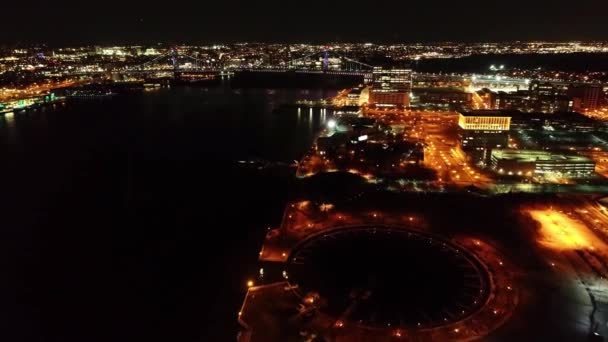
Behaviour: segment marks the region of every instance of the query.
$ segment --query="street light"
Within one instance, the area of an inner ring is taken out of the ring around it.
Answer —
[[[335,120],[331,119],[329,121],[328,119],[327,126],[328,128],[333,129],[335,128],[337,124]]]

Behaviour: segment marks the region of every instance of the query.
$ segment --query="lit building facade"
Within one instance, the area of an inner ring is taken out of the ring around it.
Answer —
[[[462,113],[459,116],[459,120],[458,124],[461,129],[466,130],[502,131],[508,131],[510,127],[511,116],[504,116],[498,111],[474,111],[476,112]]]
[[[587,178],[593,176],[595,171],[595,162],[587,157],[571,154],[562,154],[541,150],[521,150],[500,149],[491,151],[491,168],[496,172],[504,175],[530,177],[535,176],[548,178],[552,177],[565,178]]]
[[[476,162],[487,164],[490,160],[490,152],[494,149],[507,147],[508,141],[508,133],[510,129],[511,117],[499,111],[481,110],[476,111],[460,113],[458,124],[460,132],[460,138],[461,148]]]
[[[361,106],[369,102],[369,91],[368,87],[357,87],[350,90],[346,95],[343,103],[347,106]]]
[[[369,99],[369,104],[381,107],[409,107],[410,101],[412,70],[408,68],[389,68],[375,67],[373,71],[373,79]]]

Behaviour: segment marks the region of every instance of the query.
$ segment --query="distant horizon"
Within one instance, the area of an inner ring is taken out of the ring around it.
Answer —
[[[43,46],[50,47],[64,47],[123,46],[192,46],[225,45],[245,45],[249,44],[276,45],[311,45],[316,46],[336,44],[341,45],[353,44],[362,45],[366,44],[383,46],[402,45],[431,45],[454,44],[470,45],[481,44],[492,44],[505,43],[512,44],[516,43],[527,44],[571,44],[575,43],[588,44],[608,44],[608,39],[604,40],[515,40],[459,41],[455,40],[433,41],[400,41],[388,42],[366,41],[330,41],[324,42],[308,41],[294,41],[290,42],[282,41],[258,41],[254,40],[248,41],[226,41],[204,42],[171,42],[167,41],[157,42],[114,42],[92,43],[83,42],[81,43],[68,43],[62,44],[38,42],[26,42],[0,43],[0,47],[12,47],[16,45],[20,45],[30,47],[39,47]]]

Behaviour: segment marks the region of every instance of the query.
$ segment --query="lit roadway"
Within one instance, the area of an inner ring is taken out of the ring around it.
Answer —
[[[604,106],[606,107],[599,108],[595,110],[591,111],[588,111],[581,113],[589,117],[602,121],[608,121],[608,106]]]
[[[34,84],[24,89],[0,89],[0,101],[4,101],[15,100],[36,96],[53,90],[59,88],[63,88],[78,85],[86,84],[91,81],[85,80],[66,80],[64,81],[57,82],[38,84]]]
[[[457,126],[458,114],[450,112],[433,112],[429,111],[419,112],[404,111],[400,113],[394,110],[369,110],[365,110],[365,115],[389,124],[401,124],[407,127],[408,138],[425,143],[424,158],[424,164],[437,172],[438,177],[437,181],[441,185],[467,186],[472,185],[482,188],[489,186],[492,182],[490,178],[476,170],[473,165],[467,162],[464,152],[459,148]]]
[[[437,177],[434,185],[441,189],[447,186],[465,187],[471,185],[485,189],[491,186],[495,182],[486,174],[482,173],[472,164],[468,162],[465,154],[459,147],[457,122],[458,118],[457,113],[449,112],[412,111],[393,109],[378,109],[363,107],[364,116],[373,118],[386,125],[403,127],[405,135],[405,140],[412,142],[419,142],[424,144],[424,166],[436,171]],[[297,173],[299,177],[309,176],[321,172],[334,171],[336,167],[334,163],[324,156],[316,154],[314,149],[301,160]]]
[[[481,188],[485,188],[492,184],[492,180],[487,176],[479,172],[474,166],[467,162],[464,152],[460,149],[458,140],[457,129],[457,123],[458,117],[456,113],[434,112],[424,112],[419,114],[421,118],[421,124],[417,127],[418,132],[424,139],[426,145],[425,152],[425,164],[429,167],[437,171],[439,184],[450,184],[460,186],[466,186],[473,185]]]
[[[474,109],[487,109],[487,107],[480,95],[477,92],[473,91],[472,94],[472,102]]]

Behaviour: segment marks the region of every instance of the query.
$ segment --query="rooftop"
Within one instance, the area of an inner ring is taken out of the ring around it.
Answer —
[[[503,149],[501,150],[496,150],[492,151],[492,157],[497,159],[506,160],[517,160],[523,162],[531,162],[540,161],[557,162],[561,161],[566,162],[587,162],[592,163],[593,161],[586,157],[580,155],[559,153],[541,150],[519,150]]]
[[[466,117],[476,117],[474,116],[481,117],[508,117],[512,116],[508,113],[504,111],[496,110],[474,110],[472,111],[464,112],[460,112],[460,114]]]

